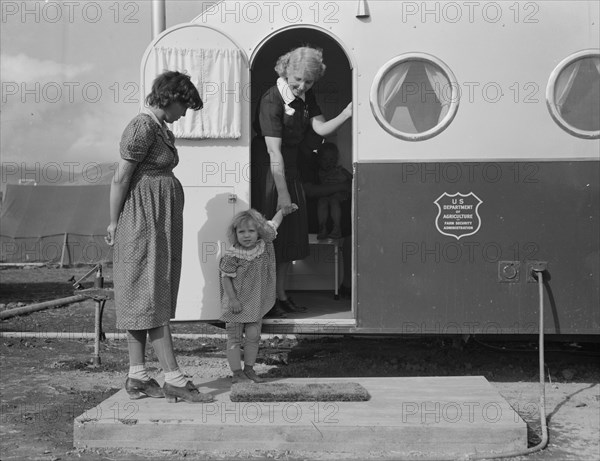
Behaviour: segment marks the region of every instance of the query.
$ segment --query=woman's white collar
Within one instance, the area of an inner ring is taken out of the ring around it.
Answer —
[[[145,108],[142,108],[141,112],[146,114],[150,116],[157,124],[163,128],[167,128],[165,124],[160,122],[157,117],[155,113],[149,108],[147,107],[143,107]]]
[[[297,98],[296,97],[293,92],[286,80],[282,77],[279,77],[277,81],[277,87],[283,99],[285,104],[288,105]],[[298,97],[304,101],[306,96],[304,94]]]
[[[282,97],[285,104],[288,105],[296,99],[291,89],[286,81],[283,77],[279,77],[277,81],[277,87]]]

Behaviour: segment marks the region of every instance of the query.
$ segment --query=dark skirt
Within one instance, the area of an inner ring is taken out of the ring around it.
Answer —
[[[304,191],[296,170],[287,168],[288,163],[295,165],[295,158],[289,162],[286,162],[286,182],[292,203],[298,204],[298,210],[284,218],[274,242],[275,252],[277,263],[305,259],[309,255],[307,206]],[[251,206],[262,213],[267,219],[271,219],[277,211],[278,194],[271,171],[269,158],[263,138],[256,138],[252,144],[252,167]],[[298,155],[291,152],[284,152],[284,161],[292,155]]]

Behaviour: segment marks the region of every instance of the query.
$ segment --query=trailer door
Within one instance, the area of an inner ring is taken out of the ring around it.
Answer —
[[[171,128],[175,135],[180,161],[175,171],[185,190],[183,260],[182,274],[175,320],[216,320],[220,315],[218,261],[221,250],[227,246],[226,228],[234,214],[249,207],[250,199],[249,142],[250,137],[249,72],[247,55],[229,37],[216,29],[196,24],[184,24],[167,30],[151,43],[144,56],[141,68],[141,95],[147,94],[156,75],[165,70],[177,70],[187,73],[198,88],[204,103],[204,109],[198,113],[187,112],[180,125],[173,124]]]

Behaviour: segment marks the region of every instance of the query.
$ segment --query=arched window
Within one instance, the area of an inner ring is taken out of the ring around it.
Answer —
[[[575,136],[588,139],[600,138],[600,52],[596,50],[583,50],[568,57],[558,64],[550,76],[546,93],[547,106],[553,119],[562,129]]]
[[[401,139],[409,141],[421,141],[437,135],[449,125],[457,112],[459,100],[459,89],[455,77],[447,65],[433,56],[422,53],[409,53],[395,57],[384,65],[376,75],[372,85],[370,98],[371,108],[378,123],[389,133]]]

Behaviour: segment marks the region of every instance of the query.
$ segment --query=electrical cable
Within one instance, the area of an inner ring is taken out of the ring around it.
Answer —
[[[539,268],[533,268],[533,275],[537,278],[538,282],[539,310],[539,332],[538,337],[539,343],[538,347],[539,353],[539,374],[540,396],[539,405],[540,421],[542,432],[542,437],[540,442],[536,445],[528,449],[490,455],[481,455],[469,456],[468,459],[479,460],[494,459],[527,455],[541,450],[545,448],[549,440],[547,424],[547,418],[545,408],[545,378],[544,367],[545,363],[544,356],[544,308],[543,297],[544,293],[543,282],[543,269]]]
[[[473,336],[473,341],[477,343],[477,344],[494,351],[512,353],[528,353],[537,352],[537,349],[510,349],[508,348],[495,346],[481,341],[474,337]],[[572,354],[595,357],[600,357],[600,353],[596,353],[583,350],[576,350],[554,349],[546,349],[545,351],[546,353],[550,352]]]

